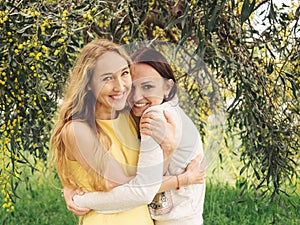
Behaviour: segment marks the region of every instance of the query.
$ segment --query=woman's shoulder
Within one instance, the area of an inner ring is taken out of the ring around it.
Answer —
[[[86,122],[77,120],[73,120],[68,122],[63,126],[62,131],[64,133],[72,133],[76,131],[77,130],[83,129],[86,130],[90,129],[88,124]]]
[[[82,153],[92,145],[95,143],[95,137],[94,133],[87,123],[83,121],[71,121],[67,123],[66,123],[61,132],[61,134],[62,140],[66,149],[66,152],[70,160],[75,160],[77,154],[77,161],[79,157],[80,158]]]
[[[76,139],[82,137],[88,137],[92,134],[93,134],[92,130],[88,124],[86,122],[82,121],[73,120],[65,124],[61,131],[62,137],[64,141],[72,142]]]

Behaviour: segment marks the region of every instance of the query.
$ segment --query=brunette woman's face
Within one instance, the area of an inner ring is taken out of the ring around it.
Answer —
[[[125,106],[127,98],[130,92],[132,83],[130,71],[127,61],[121,56],[117,53],[112,51],[104,54],[97,59],[94,72],[90,82],[89,88],[93,93],[97,100],[96,103],[96,114],[107,115],[111,114],[117,110],[122,110]]]
[[[163,102],[164,96],[168,94],[172,86],[169,84],[174,82],[173,81],[167,80],[162,77],[154,68],[147,64],[139,63],[134,65],[132,73],[132,90],[129,96],[129,104],[132,109],[133,115],[140,117],[146,109],[152,106],[161,104]]]

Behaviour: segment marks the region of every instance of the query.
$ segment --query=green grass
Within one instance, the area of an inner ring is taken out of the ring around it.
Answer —
[[[20,186],[18,189],[18,194],[20,198],[16,200],[15,209],[14,213],[7,213],[0,211],[1,224],[4,225],[68,225],[72,225],[76,224],[77,217],[69,212],[66,208],[64,200],[61,196],[60,190],[53,187],[53,185],[48,182],[43,183],[45,184],[39,185],[36,183],[31,184],[32,188],[25,187],[25,185]]]
[[[226,224],[233,225],[258,225],[277,224],[296,225],[300,224],[300,218],[297,211],[300,205],[300,200],[298,195],[291,198],[294,203],[297,207],[293,207],[290,203],[288,206],[289,218],[284,215],[284,211],[275,203],[267,207],[262,202],[258,203],[254,203],[251,197],[251,193],[246,193],[243,198],[238,198],[240,191],[231,186],[224,184],[215,184],[208,183],[207,187],[204,214],[205,225],[222,225]],[[18,192],[21,198],[17,200],[14,213],[6,213],[0,210],[1,225],[49,225],[75,225],[77,220],[75,216],[67,211],[64,201],[60,194],[60,190],[56,189],[46,181],[41,186],[33,182],[31,190],[24,185],[19,187]],[[272,224],[274,217],[277,222]]]
[[[295,195],[289,198],[292,203],[288,203],[288,198],[286,196],[281,198],[285,203],[285,209],[279,206],[277,202],[267,204],[266,202],[261,200],[257,202],[254,202],[251,189],[240,198],[240,190],[228,185],[221,184],[215,185],[207,185],[204,213],[204,220],[206,225],[219,225],[223,224],[238,225],[265,225],[269,224],[292,225],[300,225],[300,218],[298,212],[300,205],[300,200],[299,195]]]

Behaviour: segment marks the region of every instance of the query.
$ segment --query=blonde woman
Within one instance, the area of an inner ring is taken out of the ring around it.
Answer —
[[[133,186],[139,186],[150,195],[148,202],[153,198],[161,185],[163,169],[162,163],[163,155],[159,145],[149,137],[145,153],[148,157],[141,157],[144,152],[139,152],[139,141],[131,122],[128,112],[123,111],[132,84],[130,70],[130,59],[124,51],[117,45],[107,40],[97,40],[88,44],[83,48],[71,73],[59,114],[59,119],[54,129],[51,139],[51,148],[55,165],[62,184],[66,189],[74,189],[79,188],[86,191],[93,192],[98,191],[103,192],[110,191],[120,184],[127,183]],[[128,225],[136,224],[143,225],[153,225],[146,202],[127,211],[110,214],[103,214],[91,211],[84,216],[80,216],[80,224],[87,225],[99,224],[104,225],[113,225],[117,224]],[[148,166],[136,169],[139,153],[140,155],[139,164]],[[148,173],[150,167],[152,173]]]

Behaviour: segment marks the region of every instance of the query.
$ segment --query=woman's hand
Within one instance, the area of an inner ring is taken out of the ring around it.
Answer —
[[[206,176],[206,167],[205,158],[203,154],[199,154],[198,156],[189,163],[184,174],[187,178],[187,185],[192,184],[203,184],[205,180]]]
[[[82,195],[85,193],[80,189],[72,189],[64,188],[62,191],[63,196],[65,199],[67,207],[68,210],[78,216],[82,216],[86,214],[92,210],[88,208],[82,208],[76,205],[73,200],[74,195]]]
[[[177,144],[176,135],[176,126],[173,120],[168,113],[164,111],[165,120],[154,115],[150,113],[144,114],[141,119],[140,122],[140,130],[141,134],[148,135],[152,137],[157,143],[159,143],[164,152],[164,158],[167,159],[171,156],[176,148]]]

